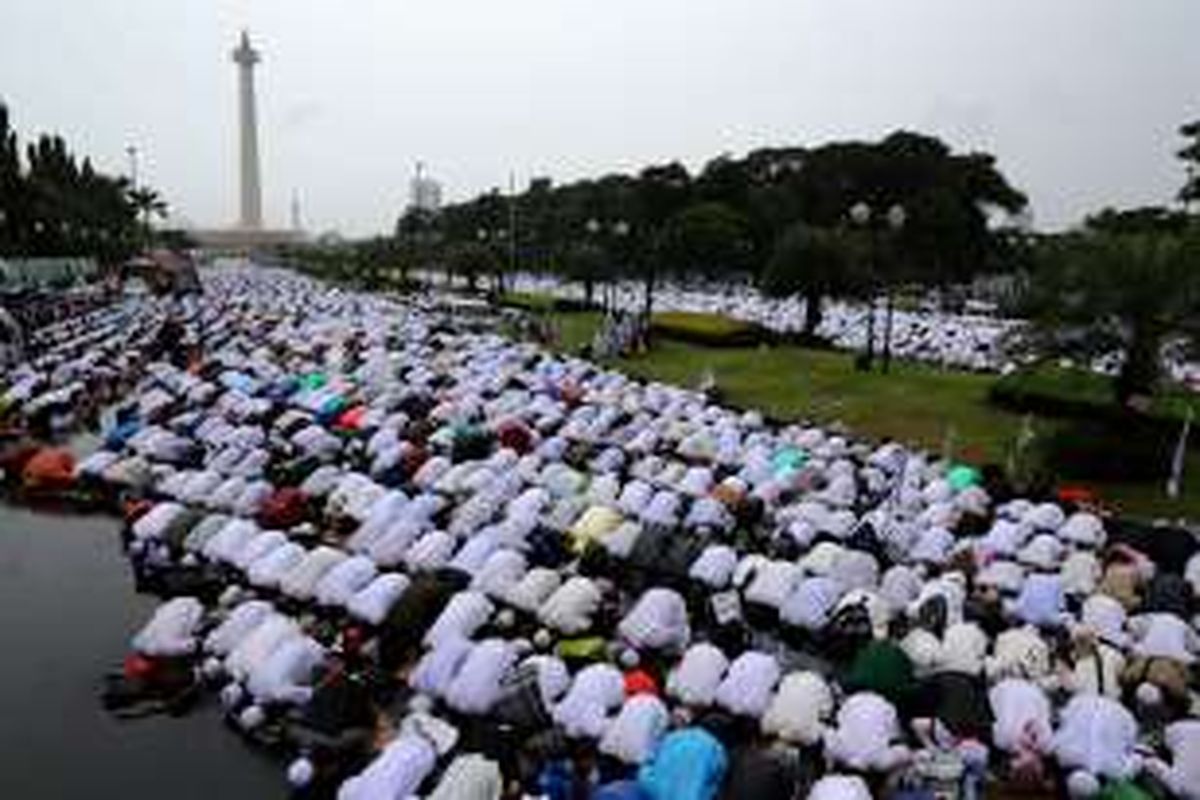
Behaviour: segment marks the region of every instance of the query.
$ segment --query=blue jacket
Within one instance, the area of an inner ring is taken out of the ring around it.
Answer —
[[[670,733],[662,740],[653,757],[640,768],[637,781],[650,800],[712,800],[718,793],[728,765],[728,758],[724,747],[714,736],[701,728],[691,727]]]

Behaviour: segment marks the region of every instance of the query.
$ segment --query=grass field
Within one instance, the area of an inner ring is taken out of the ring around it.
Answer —
[[[660,339],[649,354],[611,360],[608,364],[636,377],[695,388],[710,369],[726,401],[736,407],[755,408],[782,420],[810,420],[826,425],[841,424],[857,435],[875,438],[889,437],[939,453],[949,449],[954,457],[977,463],[1006,463],[1014,449],[1027,417],[995,406],[987,400],[995,376],[943,370],[920,364],[893,362],[891,375],[856,372],[851,354],[786,346],[746,348],[711,348]],[[1163,481],[1140,483],[1096,482],[1081,474],[1063,478],[1093,487],[1110,506],[1133,515],[1200,518],[1200,454],[1193,452],[1188,456],[1182,497],[1173,501],[1164,496]],[[555,313],[560,348],[573,353],[590,342],[600,320],[598,312]],[[1028,422],[1036,438],[1063,424],[1055,419],[1028,415]]]

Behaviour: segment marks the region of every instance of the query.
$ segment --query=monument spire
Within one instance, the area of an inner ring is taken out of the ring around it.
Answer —
[[[232,53],[232,60],[238,65],[240,142],[240,227],[249,230],[259,230],[262,226],[260,171],[257,138],[257,127],[253,68],[261,61],[259,52],[251,46],[247,32],[243,29],[239,45]]]

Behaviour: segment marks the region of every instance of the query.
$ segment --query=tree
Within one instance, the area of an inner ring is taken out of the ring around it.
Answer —
[[[448,274],[462,276],[466,280],[471,291],[476,291],[480,276],[495,273],[498,268],[495,254],[491,248],[479,242],[464,242],[450,245],[444,255]]]
[[[435,246],[440,239],[440,217],[436,212],[411,205],[397,221],[395,230],[393,255],[400,272],[401,283],[407,287],[409,280],[409,271],[411,267],[422,268],[427,267]]]
[[[719,202],[702,202],[687,207],[673,216],[665,228],[662,261],[673,271],[686,275],[698,275],[710,279],[748,273],[753,267],[753,247],[748,224],[744,216],[727,204]]]
[[[143,238],[147,245],[151,242],[152,236],[151,219],[155,217],[166,220],[168,213],[168,206],[156,190],[148,187],[131,188],[128,193],[129,200],[141,224]]]
[[[23,162],[17,135],[10,124],[7,108],[0,102],[0,255],[29,256],[88,256],[98,258],[102,265],[114,264],[128,257],[137,248],[137,214],[129,201],[125,179],[97,172],[87,158],[79,162],[61,137],[44,135],[26,146]]]
[[[1154,234],[1182,234],[1192,221],[1186,213],[1159,206],[1148,206],[1138,208],[1117,210],[1112,208],[1106,208],[1086,218],[1085,225],[1089,230],[1119,234],[1141,233]]]
[[[595,283],[607,281],[611,276],[611,261],[608,253],[600,245],[590,242],[578,242],[568,248],[563,261],[563,273],[566,278],[584,284],[585,302],[589,307],[593,304]]]
[[[1200,119],[1181,126],[1180,134],[1189,141],[1177,154],[1180,159],[1184,161],[1187,169],[1187,181],[1179,193],[1179,198],[1185,205],[1200,202]]]
[[[779,238],[797,221],[828,230],[844,225],[850,207],[864,201],[880,212],[901,203],[909,214],[903,232],[889,237],[885,279],[889,287],[899,280],[942,286],[968,281],[984,270],[1007,264],[996,216],[1017,214],[1026,204],[1025,196],[1011,186],[987,153],[956,153],[939,139],[901,130],[878,142],[837,142],[814,148],[789,147],[763,148],[739,157],[727,153],[710,160],[695,178],[678,162],[650,166],[633,175],[610,174],[555,186],[548,178],[536,179],[513,200],[519,221],[515,246],[522,265],[545,272],[563,272],[576,243],[587,240],[604,248],[611,260],[609,272],[643,280],[648,313],[659,276],[671,271],[707,274],[746,272],[757,276],[768,262]],[[494,192],[443,209],[444,235],[447,242],[477,242],[478,231],[507,231],[507,204],[497,205],[498,195]],[[609,235],[618,220],[626,232],[619,241]]]
[[[640,231],[643,238],[641,271],[645,282],[645,314],[649,318],[653,307],[653,293],[658,273],[663,266],[666,223],[688,203],[691,190],[691,180],[686,168],[676,161],[666,165],[648,167],[639,174],[636,184],[636,198],[639,214],[635,227]]]
[[[7,108],[0,103],[0,255],[14,254],[19,246],[20,210],[23,205],[22,195],[24,188],[22,184],[18,145],[16,133],[10,127]]]
[[[1183,234],[1085,232],[1050,240],[1040,248],[1033,292],[1033,310],[1038,321],[1039,343],[1045,352],[1062,351],[1089,356],[1120,349],[1124,354],[1114,388],[1118,401],[1126,407],[1133,397],[1153,393],[1160,377],[1162,346],[1168,338],[1180,336],[1191,338],[1200,301],[1200,237],[1194,232]]]
[[[824,298],[852,292],[858,284],[856,267],[862,261],[855,256],[850,242],[844,234],[835,229],[814,228],[804,223],[796,223],[781,236],[775,247],[764,274],[763,289],[767,294],[778,297],[800,295],[805,301],[804,335],[814,337],[822,319],[822,303]]]

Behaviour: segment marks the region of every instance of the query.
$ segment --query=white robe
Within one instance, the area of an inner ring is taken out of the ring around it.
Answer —
[[[759,717],[765,711],[771,699],[772,692],[780,678],[780,668],[775,658],[765,653],[749,651],[740,655],[731,665],[716,694],[716,702],[732,713],[744,716]]]
[[[324,650],[317,642],[306,636],[296,636],[287,640],[274,650],[267,659],[254,666],[247,676],[247,688],[259,703],[282,703],[290,705],[297,705],[307,702],[311,695],[311,683],[316,669],[324,660]]]
[[[463,714],[483,715],[488,713],[502,694],[502,681],[517,661],[517,653],[511,642],[498,639],[488,639],[474,646],[446,689],[445,698],[448,705]]]
[[[1138,725],[1132,714],[1119,702],[1100,695],[1075,695],[1062,711],[1060,726],[1054,737],[1054,751],[1059,764],[1067,770],[1082,769],[1097,776],[1117,779],[1130,777],[1140,769],[1140,758],[1135,754],[1138,732]]]
[[[342,783],[337,796],[338,800],[407,800],[412,797],[423,781],[434,769],[437,759],[437,753],[432,743],[423,736],[414,734],[402,734],[394,740],[361,772]]]
[[[617,716],[607,728],[599,744],[599,750],[627,764],[640,765],[650,757],[658,743],[665,734],[670,721],[669,710],[658,697],[648,694],[638,694],[626,700]]]
[[[861,771],[889,771],[907,760],[911,754],[906,746],[893,744],[900,736],[899,723],[895,707],[880,695],[863,692],[852,695],[844,702],[837,715],[837,727],[827,733],[825,738],[826,754],[836,763]]]
[[[729,667],[729,661],[720,649],[709,643],[698,643],[687,649],[679,663],[669,674],[666,688],[669,695],[686,705],[704,707],[712,704],[721,681]]]
[[[347,603],[347,611],[355,618],[373,625],[380,624],[395,603],[410,584],[410,579],[401,573],[385,573],[379,575],[366,586],[354,594]]]
[[[375,578],[377,571],[376,564],[364,555],[348,557],[330,569],[316,585],[314,594],[318,604],[329,607],[344,607],[354,594],[366,586]]]
[[[673,590],[662,588],[651,588],[641,596],[619,624],[618,631],[622,638],[636,649],[664,650],[677,651],[686,646],[690,637],[687,606],[682,596]]]
[[[481,592],[466,590],[453,595],[433,624],[426,633],[423,642],[426,647],[434,647],[448,638],[469,638],[488,621],[494,611],[494,605]]]
[[[196,633],[205,610],[197,599],[189,597],[177,597],[160,605],[146,624],[132,639],[133,649],[147,656],[172,657],[188,655],[194,652],[197,646]]]
[[[1041,687],[1027,680],[1010,678],[999,682],[990,689],[988,695],[994,719],[993,726],[993,743],[1001,750],[1012,753],[1027,748],[1039,753],[1049,752],[1053,742],[1053,730],[1051,722],[1051,706],[1049,698]]]
[[[218,656],[225,656],[275,611],[269,602],[261,600],[252,600],[236,606],[222,622],[206,636],[204,643],[205,651]]]
[[[821,741],[827,721],[834,709],[834,699],[830,687],[818,673],[806,672],[790,672],[784,679],[762,718],[761,727],[764,733],[788,742],[808,746]]]
[[[560,632],[569,635],[583,633],[591,627],[591,618],[599,608],[602,598],[600,591],[590,579],[582,577],[575,577],[570,579],[552,594],[538,609],[538,615],[543,624]]]
[[[583,669],[577,674],[563,699],[553,710],[553,717],[568,736],[598,739],[603,733],[606,726],[608,713],[622,703],[624,696],[624,681],[620,671],[608,664],[594,664]]]

